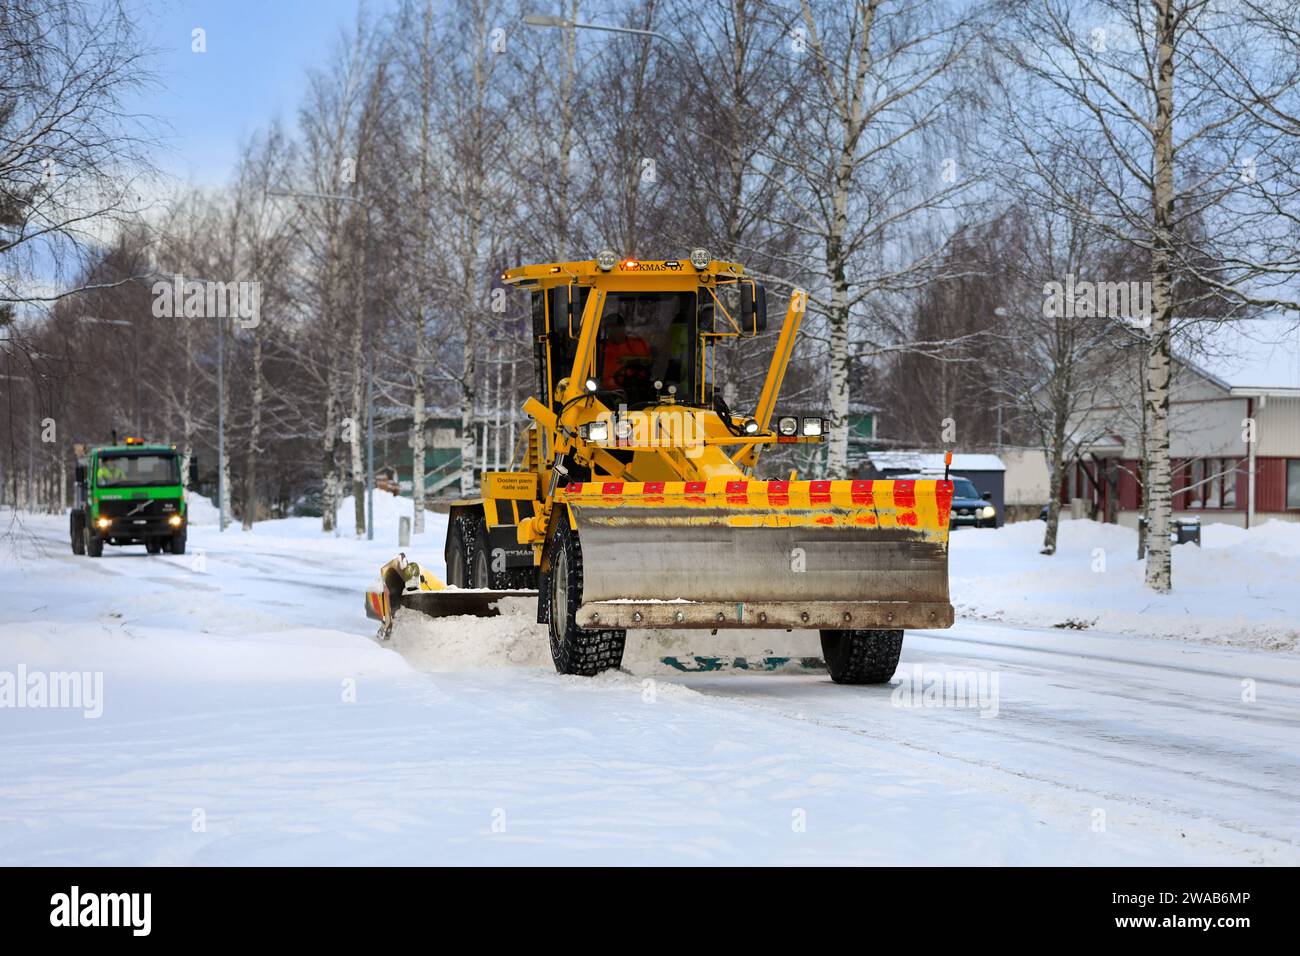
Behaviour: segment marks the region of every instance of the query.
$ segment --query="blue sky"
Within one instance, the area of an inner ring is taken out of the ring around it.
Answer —
[[[165,149],[157,158],[161,169],[182,181],[204,186],[225,182],[234,165],[241,143],[277,116],[292,125],[307,85],[307,69],[323,64],[342,31],[355,21],[356,0],[148,0],[140,8],[140,25],[146,44],[158,51],[151,61],[157,77],[155,88],[142,95],[135,107],[166,122],[160,136]],[[191,35],[196,26],[206,31],[206,53],[191,52]],[[373,14],[389,9],[390,3],[372,1],[366,6]]]

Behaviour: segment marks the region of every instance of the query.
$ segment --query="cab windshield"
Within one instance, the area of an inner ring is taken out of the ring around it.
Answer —
[[[96,485],[101,488],[175,485],[180,483],[178,462],[176,456],[168,454],[113,454],[99,456],[96,472]]]
[[[695,395],[696,296],[691,292],[615,293],[606,295],[596,355],[596,372],[602,388],[624,391],[629,407],[653,403],[660,394],[666,394],[669,386],[675,386],[677,401],[692,401]]]

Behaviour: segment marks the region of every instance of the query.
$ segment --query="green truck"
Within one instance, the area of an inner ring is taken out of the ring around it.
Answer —
[[[75,468],[76,503],[70,514],[70,537],[73,554],[102,557],[104,544],[121,545],[144,544],[149,554],[185,552],[188,521],[181,471],[182,456],[173,446],[147,443],[135,438],[126,438],[125,443],[91,448],[81,457]],[[194,484],[198,466],[193,457],[190,462],[190,483]]]

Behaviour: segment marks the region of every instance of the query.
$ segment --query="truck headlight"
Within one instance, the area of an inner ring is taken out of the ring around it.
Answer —
[[[802,434],[806,437],[820,437],[823,433],[823,420],[819,418],[805,418],[802,422]]]
[[[696,248],[691,251],[690,257],[690,261],[693,267],[698,271],[703,271],[707,269],[712,259],[711,255],[707,249],[701,248]]]
[[[995,517],[996,513],[996,509],[990,505],[986,505],[981,509],[980,514],[982,518],[987,519]]]
[[[96,520],[96,525],[101,529],[108,529],[111,525],[111,519],[107,517],[101,517]]]
[[[180,527],[183,521],[181,515],[177,514],[173,514],[168,518],[169,524],[173,527]]]
[[[778,418],[777,427],[777,431],[780,436],[795,436],[798,431],[798,418],[791,416]]]

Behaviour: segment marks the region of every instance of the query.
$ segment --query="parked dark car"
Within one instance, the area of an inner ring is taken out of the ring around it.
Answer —
[[[997,509],[990,503],[991,493],[981,494],[968,478],[957,476],[949,476],[955,488],[950,519],[950,531],[960,527],[997,528]],[[943,476],[931,474],[911,474],[895,476],[895,480],[933,480]]]

